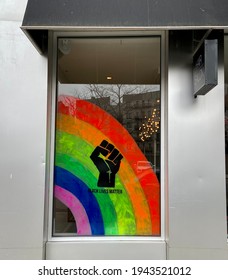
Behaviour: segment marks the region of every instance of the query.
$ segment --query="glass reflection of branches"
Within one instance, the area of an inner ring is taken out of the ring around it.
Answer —
[[[160,85],[144,85],[110,84],[93,84],[81,85],[73,84],[74,90],[72,91],[74,96],[80,99],[84,99],[100,107],[114,117],[126,128],[147,158],[149,162],[152,166],[159,178],[160,166]],[[65,89],[64,92],[69,91]]]

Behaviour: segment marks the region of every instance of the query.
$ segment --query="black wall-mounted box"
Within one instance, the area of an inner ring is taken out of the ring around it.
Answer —
[[[208,40],[206,39],[194,55],[193,58],[193,84],[194,96],[200,95],[204,95],[209,92],[212,88],[216,86],[218,82],[218,40],[216,39],[212,40]]]

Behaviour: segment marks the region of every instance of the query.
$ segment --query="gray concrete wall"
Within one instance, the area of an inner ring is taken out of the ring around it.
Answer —
[[[219,53],[220,59],[219,64],[218,85],[204,96],[200,96],[195,99],[193,96],[192,79],[192,55],[193,51],[192,44],[193,35],[192,31],[174,31],[170,33],[169,45],[168,104],[168,183],[169,204],[168,207],[169,218],[168,259],[215,259],[228,258],[227,247],[226,214],[225,173],[224,123],[224,79],[223,56],[223,49],[221,48]]]
[[[45,169],[45,165],[47,90],[47,60],[39,54],[26,37],[20,28],[27,2],[27,0],[1,0],[0,5],[0,93],[1,100],[0,105],[0,141],[1,145],[0,168],[0,223],[1,227],[0,234],[0,259],[41,259],[43,256],[43,234],[44,200]]]

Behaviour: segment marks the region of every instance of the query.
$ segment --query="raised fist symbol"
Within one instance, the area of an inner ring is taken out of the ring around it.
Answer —
[[[95,148],[90,157],[93,162],[96,166],[100,173],[99,176],[97,185],[100,187],[115,187],[115,176],[118,171],[120,167],[121,160],[123,157],[117,149],[111,144],[105,140],[103,140],[100,144],[100,145]]]

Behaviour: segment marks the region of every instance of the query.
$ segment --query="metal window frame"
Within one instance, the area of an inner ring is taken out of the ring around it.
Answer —
[[[46,196],[49,196],[46,200],[45,242],[78,242],[91,241],[96,242],[111,241],[115,242],[122,241],[138,241],[149,242],[164,241],[167,239],[168,223],[168,181],[167,183],[168,173],[167,159],[168,151],[167,140],[168,136],[167,119],[167,101],[168,97],[167,93],[168,71],[167,63],[168,49],[168,31],[140,30],[118,30],[112,29],[104,31],[98,29],[91,31],[87,30],[63,31],[49,31],[48,38],[48,105],[47,138],[47,156],[46,179]],[[161,234],[159,237],[151,236],[104,236],[100,237],[94,236],[62,236],[55,237],[52,235],[53,219],[53,175],[54,167],[55,145],[56,106],[57,76],[57,43],[58,37],[85,38],[90,38],[132,37],[140,38],[146,36],[151,37],[160,37],[161,47],[160,53],[161,57],[161,82],[160,86],[161,90],[161,135],[160,144],[161,148],[160,169],[160,188]]]
[[[226,37],[228,41],[228,30],[225,30],[224,35],[224,76],[225,74],[225,51],[226,53],[225,49],[226,45],[225,40]],[[227,77],[224,77],[224,86],[226,86],[226,80],[225,78]],[[228,199],[226,197],[226,205],[227,203],[226,208],[228,204]],[[228,243],[228,230],[227,231],[227,245]],[[226,183],[226,185],[226,192],[228,191],[227,189],[228,187]],[[227,219],[227,225],[228,223],[228,221]],[[228,225],[227,226],[227,230],[228,229]],[[226,177],[226,174],[225,175]],[[228,213],[227,214],[228,216]]]

